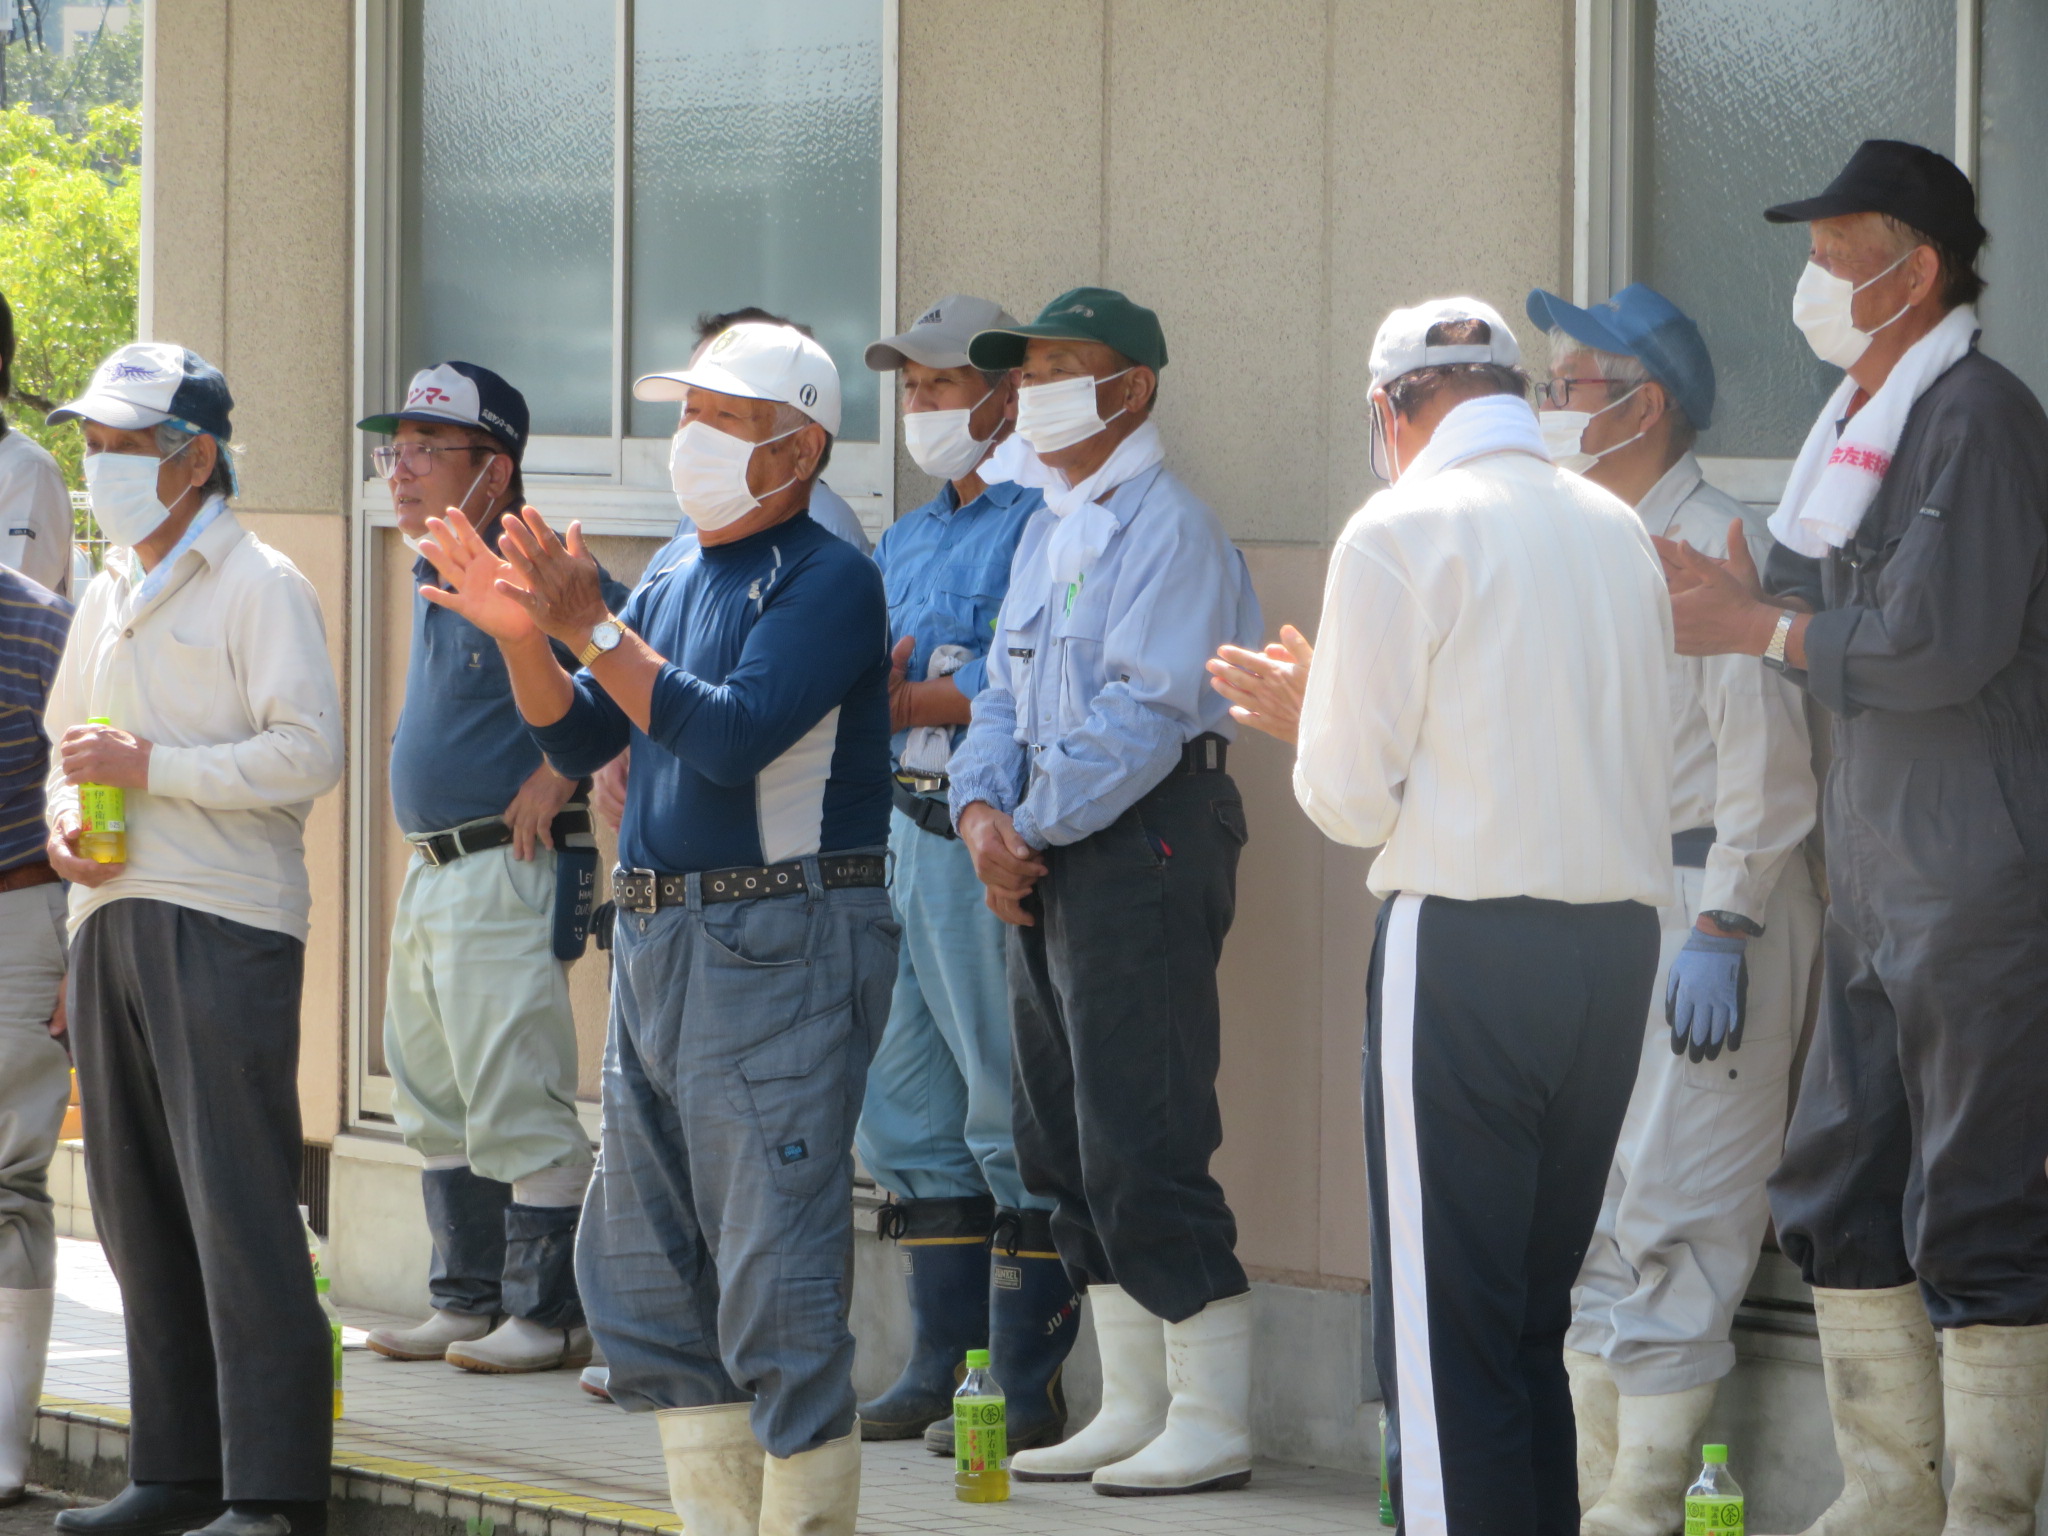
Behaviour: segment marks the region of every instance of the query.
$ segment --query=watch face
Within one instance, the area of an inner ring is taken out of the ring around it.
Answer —
[[[591,643],[601,650],[608,651],[616,647],[621,641],[623,634],[621,626],[615,621],[608,619],[594,626],[591,635]]]

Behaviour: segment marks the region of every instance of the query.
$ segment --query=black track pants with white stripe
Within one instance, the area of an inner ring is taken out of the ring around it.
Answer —
[[[1578,1528],[1574,1423],[1562,1357],[1572,1286],[1589,1243],[1635,1074],[1659,947],[1656,910],[1634,902],[1577,905],[1523,898],[1468,902],[1401,894],[1382,908],[1371,966],[1364,1076],[1367,1154],[1373,1228],[1373,1310],[1375,1361],[1391,1412],[1390,1472],[1404,1536],[1574,1536]]]

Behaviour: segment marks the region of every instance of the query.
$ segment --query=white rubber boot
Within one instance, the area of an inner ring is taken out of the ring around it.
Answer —
[[[2048,1326],[1973,1326],[1945,1331],[1943,1342],[1943,1375],[1947,1449],[1953,1471],[1944,1536],[2031,1536],[2043,1482],[2044,1443],[2048,1443]]]
[[[1010,1468],[1017,1481],[1086,1481],[1101,1467],[1126,1459],[1151,1442],[1165,1428],[1169,1403],[1165,1354],[1165,1326],[1162,1320],[1144,1309],[1119,1286],[1098,1284],[1089,1287],[1086,1300],[1093,1316],[1101,1366],[1102,1388],[1101,1407],[1087,1426],[1061,1444],[1013,1453]]]
[[[497,1318],[488,1315],[468,1314],[436,1308],[427,1320],[412,1328],[380,1327],[369,1331],[365,1338],[368,1349],[390,1358],[403,1361],[433,1361],[443,1359],[451,1345],[479,1340],[491,1332]]]
[[[520,1317],[508,1317],[483,1339],[450,1345],[444,1356],[448,1363],[473,1372],[493,1374],[515,1374],[567,1368],[580,1370],[591,1361],[592,1339],[587,1327],[549,1328]]]
[[[672,1504],[689,1536],[756,1536],[760,1528],[765,1455],[750,1426],[750,1403],[658,1410],[654,1416],[663,1451]]]
[[[0,1289],[0,1508],[20,1501],[23,1495],[46,1360],[54,1300],[54,1290]]]
[[[1804,1536],[1936,1536],[1943,1529],[1946,1507],[1940,1479],[1943,1413],[1942,1392],[1933,1332],[1916,1284],[1867,1290],[1813,1288],[1826,1385],[1837,1448],[1844,1475],[1844,1491],[1807,1531]]]
[[[1580,1510],[1583,1514],[1599,1502],[1613,1474],[1617,1450],[1618,1389],[1603,1357],[1567,1347],[1562,1353],[1569,1380],[1576,1427],[1577,1463]]]
[[[1183,1494],[1243,1487],[1251,1477],[1251,1444],[1249,1417],[1252,1298],[1248,1292],[1213,1302],[1181,1323],[1164,1323],[1165,1364],[1170,1403],[1163,1431],[1135,1455],[1097,1470],[1092,1478],[1096,1493],[1112,1496]]]
[[[1676,1392],[1650,1395],[1620,1394],[1618,1398],[1616,1452],[1611,1479],[1599,1500],[1585,1513],[1581,1526],[1582,1536],[1677,1536],[1683,1529],[1684,1492],[1695,1476],[1700,1457],[1700,1434],[1715,1398],[1718,1382]]]
[[[849,1435],[787,1458],[765,1456],[759,1527],[760,1536],[855,1536],[862,1472],[862,1442],[858,1418]]]

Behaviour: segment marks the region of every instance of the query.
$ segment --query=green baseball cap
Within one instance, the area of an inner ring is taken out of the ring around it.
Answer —
[[[1111,289],[1083,287],[1068,291],[1046,305],[1032,324],[979,331],[969,342],[968,353],[972,366],[991,371],[1014,368],[1022,364],[1029,338],[1091,341],[1107,345],[1133,362],[1157,371],[1165,366],[1169,358],[1157,314]]]

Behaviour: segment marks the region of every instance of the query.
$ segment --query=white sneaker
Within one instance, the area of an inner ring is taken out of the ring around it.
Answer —
[[[609,1366],[593,1364],[584,1368],[579,1378],[579,1385],[584,1392],[607,1403],[612,1401],[609,1389]]]
[[[446,1362],[468,1371],[495,1374],[515,1374],[568,1368],[579,1370],[589,1363],[592,1351],[591,1335],[586,1327],[548,1328],[523,1318],[508,1317],[484,1339],[452,1345],[445,1352]]]
[[[366,1343],[368,1348],[389,1358],[402,1361],[429,1361],[443,1359],[450,1345],[480,1339],[490,1332],[495,1321],[493,1316],[461,1313],[436,1308],[427,1320],[413,1328],[381,1327],[367,1332]]]

